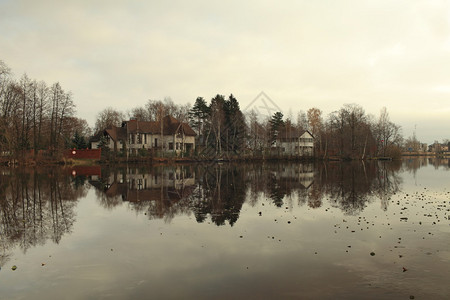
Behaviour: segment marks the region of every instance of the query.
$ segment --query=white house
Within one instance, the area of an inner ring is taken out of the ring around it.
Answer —
[[[312,156],[314,153],[314,138],[312,134],[308,131],[300,131],[293,129],[287,129],[279,132],[276,141],[276,145],[281,155],[300,156]]]

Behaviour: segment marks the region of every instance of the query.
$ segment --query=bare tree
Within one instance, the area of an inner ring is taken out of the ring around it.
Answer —
[[[125,117],[123,113],[111,107],[109,107],[102,110],[99,114],[98,112],[94,130],[96,134],[97,133],[111,126],[121,126],[122,121],[126,118]]]
[[[307,130],[309,129],[308,120],[306,113],[304,111],[300,110],[297,115],[297,121],[296,126],[298,130]]]
[[[401,131],[401,127],[397,125],[390,121],[390,117],[385,106],[381,110],[377,125],[376,126],[376,140],[378,144],[379,154],[381,150],[385,157],[387,151],[390,146],[398,146],[402,143]]]

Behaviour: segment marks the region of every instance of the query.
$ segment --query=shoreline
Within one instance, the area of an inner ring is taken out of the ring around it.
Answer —
[[[323,158],[307,156],[309,157],[295,157],[291,156],[281,157],[272,156],[264,157],[209,157],[211,158],[202,157],[176,158],[172,157],[168,158],[163,157],[153,158],[146,157],[126,159],[124,158],[119,158],[107,160],[101,159],[72,159],[74,158],[57,160],[28,160],[24,161],[14,160],[13,162],[5,160],[0,162],[0,166],[7,167],[19,167],[23,166],[30,167],[35,167],[39,166],[43,167],[52,166],[85,166],[106,165],[129,164],[135,164],[156,165],[165,164],[169,165],[174,164],[218,163],[237,163],[241,162],[245,163],[264,162],[315,162],[319,161],[332,162],[370,161],[389,161],[400,160],[409,156],[402,156],[400,158],[380,157],[373,157],[362,159],[353,159],[337,157],[331,157]],[[429,157],[437,157],[435,156],[428,156]]]
[[[335,162],[358,161],[387,161],[400,160],[410,158],[441,158],[446,159],[450,158],[450,154],[420,153],[403,153],[400,157],[396,158],[388,157],[368,157],[363,159],[353,158],[346,158],[335,156],[326,157],[300,156],[258,156],[206,157],[187,157],[183,158],[177,157],[134,157],[132,158],[116,157],[112,159],[83,159],[73,158],[51,159],[41,159],[11,160],[4,159],[0,161],[0,166],[7,167],[17,167],[22,166],[31,167],[40,166],[44,167],[49,166],[76,166],[80,165],[84,166],[97,165],[135,164],[143,164],[147,165],[162,164],[184,164],[207,163],[259,162],[314,162],[318,161]]]

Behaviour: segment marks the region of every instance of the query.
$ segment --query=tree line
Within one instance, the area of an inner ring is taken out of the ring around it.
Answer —
[[[85,149],[88,145],[85,138],[91,134],[90,129],[86,120],[77,118],[75,114],[75,106],[71,92],[64,90],[58,82],[49,85],[43,81],[29,78],[27,74],[23,74],[19,79],[15,79],[10,69],[4,62],[0,61],[0,155],[18,158],[23,158],[33,150],[35,156],[39,150],[45,150],[46,155],[53,156],[58,155],[62,149],[76,147]]]
[[[85,120],[77,117],[72,92],[63,90],[59,82],[49,85],[42,81],[31,79],[25,74],[18,79],[14,78],[8,66],[0,60],[0,155],[22,158],[33,149],[35,154],[44,149],[50,156],[60,154],[62,149],[90,147],[88,141],[92,134],[98,134],[110,126],[120,126],[125,119],[135,119],[143,121],[161,121],[164,116],[170,115],[182,122],[188,122],[197,134],[196,146],[196,154],[202,156],[242,155],[255,156],[266,155],[278,147],[277,138],[282,133],[288,137],[293,137],[300,132],[307,130],[314,136],[315,156],[326,158],[335,157],[353,159],[378,156],[391,157],[399,155],[402,144],[401,128],[390,120],[387,109],[383,108],[378,117],[366,113],[359,104],[347,104],[325,117],[320,109],[314,108],[298,112],[295,121],[291,111],[286,118],[281,112],[275,112],[272,116],[264,118],[254,110],[242,111],[238,100],[232,93],[228,96],[217,94],[208,101],[203,97],[197,97],[193,105],[187,104],[179,105],[169,98],[162,100],[149,100],[144,105],[133,108],[125,113],[110,107],[106,108],[98,113],[93,131]]]
[[[263,118],[254,110],[242,112],[237,99],[232,94],[227,98],[219,94],[212,98],[209,105],[203,97],[198,97],[189,112],[189,118],[190,124],[198,134],[198,146],[211,150],[202,152],[208,154],[219,154],[224,153],[238,154],[261,155],[279,147],[277,141],[282,133],[285,138],[297,137],[304,131],[310,132],[314,138],[315,148],[315,156],[326,158],[333,157],[348,159],[363,159],[369,156],[374,157],[395,157],[401,154],[402,138],[400,126],[391,121],[386,108],[382,108],[378,117],[366,113],[360,105],[354,104],[345,104],[340,110],[330,113],[325,119],[321,110],[317,108],[310,108],[307,112],[299,111],[294,122],[291,112],[286,119],[282,112],[276,112],[270,117]]]
[[[315,157],[326,158],[363,159],[367,157],[400,157],[403,140],[401,133],[401,127],[390,120],[389,114],[386,108],[381,109],[379,116],[367,114],[361,106],[356,104],[346,104],[340,109],[331,113],[325,117],[319,108],[311,108],[306,111],[299,111],[295,121],[291,112],[287,118],[280,112],[275,112],[272,116],[264,118],[254,110],[243,112],[236,97],[232,93],[228,97],[218,94],[208,101],[203,97],[197,97],[193,105],[177,105],[169,98],[162,100],[149,100],[144,106],[135,108],[125,113],[119,111],[112,108],[106,108],[98,114],[95,129],[96,133],[112,125],[119,126],[126,117],[143,121],[158,121],[168,114],[183,122],[188,122],[197,134],[196,143],[196,151],[197,155],[206,157],[228,155],[247,155],[251,157],[270,155],[278,147],[277,140],[282,133],[285,138],[296,137],[300,132],[309,131],[314,137]]]

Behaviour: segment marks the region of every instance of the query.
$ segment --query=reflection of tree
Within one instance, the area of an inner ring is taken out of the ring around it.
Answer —
[[[249,197],[253,203],[260,193],[266,195],[277,207],[281,207],[289,199],[297,197],[298,205],[306,204],[312,208],[317,208],[322,206],[325,196],[335,206],[340,208],[348,214],[356,214],[364,209],[367,203],[373,200],[373,194],[377,195],[382,203],[382,207],[386,207],[388,197],[398,190],[401,180],[396,173],[400,169],[401,162],[387,162],[383,163],[371,162],[338,162],[334,163],[322,163],[316,165],[312,163],[290,164],[266,164],[262,171],[257,167],[248,173],[251,180]]]
[[[427,158],[425,157],[416,157],[414,158],[405,159],[403,162],[403,169],[414,174],[414,177],[418,169],[424,166],[427,166],[428,164]]]
[[[327,173],[329,177],[325,179],[326,183],[325,185],[328,193],[333,204],[349,214],[354,214],[362,211],[366,204],[369,200],[368,196],[370,193],[370,181],[367,180],[373,170],[373,169],[365,166],[365,162],[346,162],[342,163],[329,165],[330,169]]]
[[[348,214],[357,214],[363,210],[366,204],[374,200],[372,194],[377,195],[381,201],[384,208],[387,204],[387,199],[394,193],[398,191],[401,180],[394,172],[395,168],[398,172],[399,165],[395,162],[386,162],[382,164],[375,162],[369,162],[362,161],[358,162],[331,163],[321,166],[327,170],[321,173],[326,175],[322,177],[318,184],[325,189],[333,205],[340,208]]]
[[[63,235],[70,232],[75,219],[74,208],[76,204],[75,200],[86,195],[86,187],[81,185],[80,180],[66,175],[63,169],[50,169],[48,170],[13,170],[3,171],[8,175],[0,175],[0,226],[1,248],[6,251],[17,244],[24,251],[34,246],[43,244],[50,239],[57,244]]]
[[[405,159],[403,165],[403,169],[409,172],[411,172],[415,175],[418,169],[425,166],[430,165],[434,166],[435,169],[442,168],[446,170],[450,169],[450,159],[447,157],[415,157],[413,158]]]
[[[224,225],[226,221],[232,226],[238,220],[240,211],[246,198],[247,182],[245,175],[247,166],[225,165],[213,165],[206,168],[199,166],[198,171],[202,174],[194,196],[201,196],[198,198],[193,198],[193,209],[198,221],[205,221],[207,214],[211,214],[211,220],[217,225]]]
[[[293,200],[297,199],[298,206],[306,205],[314,209],[322,206],[325,199],[348,214],[356,214],[362,211],[367,204],[375,200],[376,195],[381,201],[382,208],[386,209],[389,197],[398,190],[401,180],[397,174],[401,164],[394,162],[360,162],[308,163],[283,164],[275,163],[249,164],[216,164],[189,166],[166,166],[152,167],[147,169],[129,166],[121,169],[102,170],[102,178],[89,182],[96,187],[100,204],[109,209],[126,202],[136,212],[146,214],[150,219],[157,218],[169,221],[178,215],[194,215],[197,222],[201,223],[209,219],[216,225],[235,224],[238,220],[244,201],[254,207],[261,201],[270,201],[275,207],[292,206]]]
[[[279,181],[276,180],[276,175],[270,172],[269,177],[269,182],[268,180],[269,186],[268,184],[269,196],[270,198],[277,207],[282,207],[283,205],[283,200],[285,195],[282,189],[279,184]]]
[[[379,162],[377,165],[377,173],[374,181],[372,189],[374,194],[380,199],[383,210],[387,210],[389,202],[389,198],[400,189],[400,185],[402,181],[401,177],[398,174],[402,164],[400,161],[393,161],[391,162]]]
[[[435,169],[437,169],[441,167],[446,170],[448,170],[450,167],[450,160],[447,156],[447,158],[441,157],[433,157],[435,158],[430,158],[428,159],[429,163],[435,167]]]

